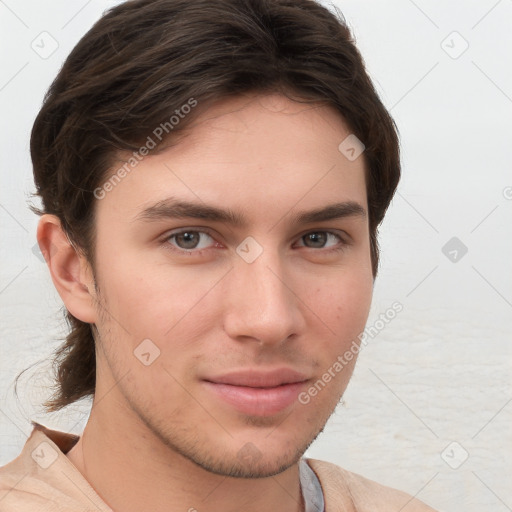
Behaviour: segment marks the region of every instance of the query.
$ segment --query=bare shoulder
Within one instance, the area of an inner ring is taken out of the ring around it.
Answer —
[[[315,459],[307,459],[308,463],[319,479],[324,493],[325,507],[326,512],[335,512],[339,511],[356,512],[435,512],[437,511],[411,495],[402,491],[385,486],[352,472],[346,470],[335,464]]]

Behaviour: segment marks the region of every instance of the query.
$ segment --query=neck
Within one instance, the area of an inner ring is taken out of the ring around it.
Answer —
[[[80,439],[67,456],[104,501],[116,512],[139,512],[146,509],[155,512],[185,511],[192,512],[238,511],[251,512],[266,510],[279,510],[283,512],[302,512],[304,507],[300,486],[298,462],[276,476],[259,478],[235,478],[212,473],[201,467],[163,443],[146,426],[123,421],[111,422],[114,416],[110,410],[107,422],[101,414],[101,408],[93,407],[89,420]]]

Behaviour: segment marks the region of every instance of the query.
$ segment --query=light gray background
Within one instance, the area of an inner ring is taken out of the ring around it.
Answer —
[[[512,154],[512,0],[437,2],[402,0],[384,1],[337,1],[352,30],[385,105],[391,110],[401,132],[403,178],[381,231],[382,265],[376,285],[369,326],[397,300],[405,307],[363,350],[344,400],[307,456],[328,460],[387,485],[403,489],[442,511],[512,511],[511,464],[512,431],[511,331],[512,323]],[[118,2],[98,1],[26,1],[2,0],[0,4],[0,33],[3,63],[0,69],[1,154],[0,220],[1,226],[0,301],[1,305],[0,362],[0,466],[18,455],[30,431],[30,418],[57,429],[81,433],[91,404],[87,401],[54,415],[44,415],[39,404],[47,397],[49,357],[65,333],[60,297],[55,293],[46,266],[32,252],[38,218],[27,209],[28,194],[33,191],[29,146],[29,131],[47,88],[73,46],[106,8]],[[461,251],[446,256],[441,249],[454,236],[469,249],[464,256]],[[47,31],[59,45],[54,53],[42,59],[30,44],[50,52],[52,40],[41,32]],[[13,394],[13,379],[22,369],[39,362],[21,377],[18,401]]]

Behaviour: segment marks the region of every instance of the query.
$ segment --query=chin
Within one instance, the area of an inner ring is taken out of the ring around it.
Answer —
[[[247,450],[247,454],[244,458],[237,455],[230,460],[224,459],[215,463],[211,461],[199,463],[202,468],[212,473],[228,477],[253,479],[256,478],[267,478],[281,473],[289,468],[298,462],[302,455],[301,453],[287,454],[277,458],[271,455],[266,456],[255,452],[249,455],[249,450]]]
[[[193,462],[209,472],[235,478],[266,478],[280,474],[299,462],[305,452],[324,428],[323,427],[313,436],[293,444],[289,440],[281,447],[268,443],[266,447],[260,441],[248,442],[235,452],[230,452],[228,457],[225,450],[221,456],[210,455],[205,457],[192,457]]]

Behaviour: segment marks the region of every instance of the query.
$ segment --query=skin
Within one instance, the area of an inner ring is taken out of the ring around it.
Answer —
[[[294,214],[342,201],[355,201],[367,210],[364,156],[350,162],[337,148],[350,131],[339,114],[332,107],[297,103],[277,94],[244,96],[220,101],[201,115],[183,140],[158,154],[148,156],[96,205],[96,266],[94,274],[86,260],[70,245],[56,217],[47,214],[41,218],[37,235],[55,285],[68,310],[77,318],[96,325],[97,361],[96,392],[90,417],[78,444],[66,455],[108,504],[116,511],[219,511],[303,510],[298,471],[299,458],[322,430],[339,401],[352,374],[355,358],[305,405],[296,400],[284,410],[266,417],[244,414],[211,393],[201,379],[233,370],[269,370],[286,366],[307,375],[306,392],[350,346],[364,328],[368,316],[373,288],[367,215],[358,215],[307,224],[292,223]],[[247,218],[244,228],[205,219],[162,219],[152,222],[134,220],[144,208],[170,196],[238,211]],[[160,349],[160,356],[146,367],[133,353],[143,339],[149,339]],[[250,235],[264,250],[251,264],[245,261],[235,250]],[[180,228],[199,231],[201,253],[189,242],[169,237]],[[306,234],[319,233],[327,236],[313,241]]]

